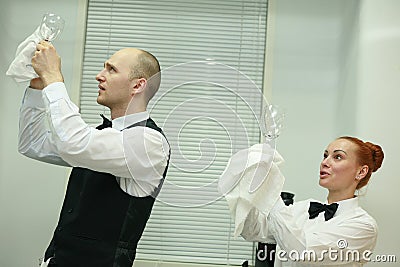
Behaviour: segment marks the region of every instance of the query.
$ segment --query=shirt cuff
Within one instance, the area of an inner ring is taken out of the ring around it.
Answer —
[[[55,102],[61,99],[65,99],[69,101],[70,100],[64,83],[62,82],[56,82],[49,85],[43,89],[43,97],[46,97],[50,104],[51,103]]]
[[[269,214],[269,218],[270,217],[274,218],[278,212],[280,212],[283,208],[284,210],[286,206],[284,202],[281,198],[278,198],[278,199],[275,203]]]
[[[45,106],[42,97],[42,91],[28,87],[27,86],[23,100],[23,104],[28,107],[41,108],[45,108]]]

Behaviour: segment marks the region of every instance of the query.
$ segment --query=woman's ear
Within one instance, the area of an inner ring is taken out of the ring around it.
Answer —
[[[362,179],[368,174],[369,168],[367,165],[363,165],[358,172],[356,178],[357,180],[361,180]]]
[[[132,95],[139,94],[137,93],[142,93],[145,89],[147,85],[147,80],[144,78],[139,78],[139,80],[138,78],[133,86],[132,91]]]

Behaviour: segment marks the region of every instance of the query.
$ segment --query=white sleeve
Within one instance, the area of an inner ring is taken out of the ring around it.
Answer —
[[[253,207],[250,209],[244,222],[242,231],[240,234],[246,241],[250,241],[266,243],[274,244],[276,242],[270,230],[269,229],[267,217],[269,216],[266,214]]]
[[[21,154],[34,159],[45,162],[58,165],[69,166],[69,164],[62,160],[52,138],[46,116],[46,109],[43,102],[41,90],[27,88],[24,96],[20,110],[19,123],[18,146],[18,150]]]
[[[168,155],[168,151],[165,147],[164,137],[159,133],[146,127],[134,127],[121,131],[111,128],[107,128],[102,130],[98,130],[86,124],[81,117],[78,107],[70,101],[64,83],[52,83],[43,90],[43,96],[45,105],[48,111],[47,114],[54,142],[60,155],[64,161],[75,167],[82,167],[97,171],[110,173],[118,177],[141,179],[157,186],[162,177],[162,173],[167,163]]]

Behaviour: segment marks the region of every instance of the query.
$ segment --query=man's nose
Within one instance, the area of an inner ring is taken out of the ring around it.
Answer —
[[[103,76],[104,69],[98,73],[95,78],[97,81],[103,81],[104,79],[104,74]]]

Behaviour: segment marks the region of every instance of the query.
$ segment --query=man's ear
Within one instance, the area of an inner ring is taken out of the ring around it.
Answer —
[[[137,79],[135,84],[134,85],[132,89],[132,95],[139,94],[137,93],[142,93],[145,89],[147,85],[147,80],[144,78],[140,78],[138,79]]]

